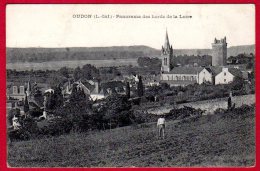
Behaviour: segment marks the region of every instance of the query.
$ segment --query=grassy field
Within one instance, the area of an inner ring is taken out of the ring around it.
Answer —
[[[253,166],[255,161],[255,113],[253,109],[246,112],[239,112],[226,114],[206,115],[196,119],[191,119],[179,121],[167,121],[166,131],[168,136],[163,140],[159,140],[156,136],[157,134],[156,123],[152,123],[140,125],[119,128],[105,131],[84,133],[85,134],[74,133],[57,137],[34,140],[9,143],[8,158],[8,162],[10,166],[15,167],[173,167],[196,166]]]

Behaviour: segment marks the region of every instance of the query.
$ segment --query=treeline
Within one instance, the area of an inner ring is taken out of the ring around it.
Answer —
[[[255,60],[255,55],[253,53],[247,54],[243,53],[245,54],[240,54],[236,56],[230,56],[227,61],[230,63],[228,64],[246,64],[246,66],[249,70],[250,69],[254,68]]]
[[[199,66],[208,66],[212,64],[212,56],[208,55],[198,56],[192,55],[188,56],[190,55],[182,55],[178,56],[175,56],[174,59],[174,64],[177,65],[186,66],[184,65]]]

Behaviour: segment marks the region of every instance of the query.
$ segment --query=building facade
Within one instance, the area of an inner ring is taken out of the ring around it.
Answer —
[[[238,69],[233,68],[229,68],[223,67],[221,72],[216,75],[215,78],[215,85],[220,84],[228,84],[234,81],[235,77],[242,78],[243,78],[242,72]]]

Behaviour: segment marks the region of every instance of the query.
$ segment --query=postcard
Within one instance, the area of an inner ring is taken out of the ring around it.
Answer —
[[[201,168],[226,167],[239,168],[254,167],[256,163],[255,66],[255,4],[250,4],[8,4],[6,8],[6,130],[7,137],[6,150],[7,168],[161,168]]]

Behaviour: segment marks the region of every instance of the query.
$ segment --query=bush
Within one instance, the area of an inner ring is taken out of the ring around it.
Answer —
[[[198,117],[202,116],[202,114],[206,111],[204,111],[200,109],[196,109],[191,107],[185,106],[183,108],[177,109],[172,109],[169,113],[168,115],[167,113],[167,118],[174,119],[172,120],[179,119],[184,119],[190,117]]]
[[[71,131],[72,127],[72,123],[68,120],[64,118],[54,118],[50,120],[44,120],[40,122],[42,123],[38,123],[39,127],[40,127],[39,132],[41,135],[54,136],[65,134],[67,134]]]
[[[214,113],[214,114],[219,115],[224,118],[234,118],[241,117],[245,118],[251,116],[255,114],[255,104],[251,105],[243,105],[240,107],[232,109],[233,110],[227,109],[217,109]]]

